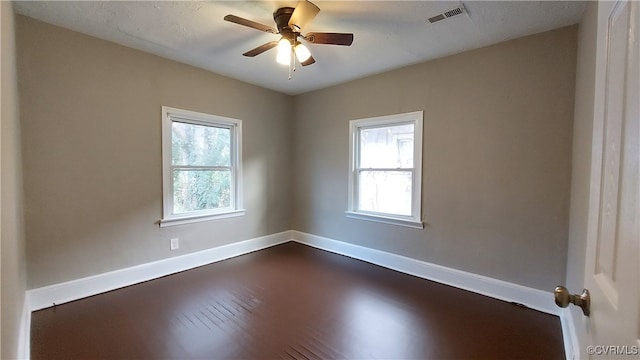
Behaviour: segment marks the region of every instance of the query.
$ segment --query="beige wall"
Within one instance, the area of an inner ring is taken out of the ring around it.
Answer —
[[[564,281],[567,252],[576,44],[576,26],[556,30],[358,80],[294,98],[20,16],[17,23],[22,120],[29,289],[200,250],[291,228],[546,290]],[[157,224],[161,211],[160,107],[164,105],[244,119],[245,217],[159,229]],[[423,195],[424,231],[345,218],[348,120],[417,110],[425,110]],[[167,241],[175,236],[181,239],[181,250],[169,253]]]
[[[573,26],[535,35],[377,75],[294,97],[294,138],[293,149],[294,205],[292,209],[292,224],[294,229],[414,258],[535,288],[551,291],[555,285],[564,282],[567,248],[577,27]],[[346,218],[348,155],[348,120],[407,112],[424,110],[423,197],[422,201],[425,230],[419,230]]]
[[[291,97],[125,47],[50,25],[18,15],[17,20],[18,59],[22,115],[28,273],[28,288],[34,288],[101,273],[282,231],[289,229],[290,145]],[[161,155],[161,109],[163,105],[235,118],[243,120],[243,145],[245,216],[160,229],[157,224],[162,214]],[[169,238],[179,237],[181,249],[169,252]]]
[[[566,285],[572,292],[580,292],[584,287],[584,277],[590,189],[593,121],[594,116],[595,76],[597,33],[597,2],[589,2],[582,20],[579,25],[576,79],[575,108],[573,136],[573,144],[571,197]],[[569,311],[573,311],[573,318],[579,322],[574,325],[581,344],[586,344],[586,326],[583,326],[584,317],[579,307],[570,307]],[[574,349],[577,351],[585,349]]]
[[[19,343],[26,285],[25,244],[23,228],[23,209],[20,131],[14,30],[14,17],[11,3],[6,1],[0,2],[1,44],[1,88],[0,105],[1,109],[0,128],[0,233],[0,274],[1,310],[0,314],[1,330],[0,342],[1,342],[0,359],[13,359],[19,356]]]

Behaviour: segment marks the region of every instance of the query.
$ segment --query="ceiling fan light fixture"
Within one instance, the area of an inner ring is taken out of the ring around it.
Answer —
[[[296,45],[294,48],[295,54],[298,60],[302,63],[306,61],[311,57],[311,53],[310,52],[306,46],[299,42],[298,41]]]
[[[277,46],[277,54],[276,61],[280,64],[285,65],[289,65],[291,60],[291,44],[288,39],[282,38],[279,42]]]
[[[223,20],[272,34],[279,34],[281,38],[277,41],[270,41],[242,54],[247,57],[254,57],[274,48],[278,47],[276,59],[277,63],[288,66],[291,74],[295,69],[297,63],[304,67],[314,64],[316,61],[306,46],[300,43],[299,38],[313,44],[351,46],[354,37],[352,33],[316,32],[310,32],[305,34],[303,29],[314,19],[320,10],[317,5],[313,4],[310,0],[298,0],[296,7],[282,7],[273,12],[273,17],[277,30],[275,28],[230,14],[225,16]]]

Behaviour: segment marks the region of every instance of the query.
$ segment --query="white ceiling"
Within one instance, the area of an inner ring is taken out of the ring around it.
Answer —
[[[273,11],[282,6],[295,7],[297,0],[271,0],[267,1],[143,1],[41,2],[21,1],[13,4],[17,12],[46,22],[205,69],[243,81],[292,95],[311,91],[354,79],[527,35],[579,23],[585,3],[573,1],[463,1],[467,13],[431,24],[426,19],[461,5],[458,1],[313,1],[322,10],[305,32],[354,32],[354,41],[351,47],[314,44],[308,46],[317,62],[310,66],[299,68],[288,81],[288,67],[275,63],[275,49],[253,58],[243,57],[242,53],[268,41],[277,40],[278,36],[224,21],[224,15],[232,14],[275,27],[272,16]]]

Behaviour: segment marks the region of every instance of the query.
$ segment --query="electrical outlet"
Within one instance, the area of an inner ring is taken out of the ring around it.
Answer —
[[[174,238],[170,240],[170,250],[177,250],[179,247],[179,240],[178,238]]]

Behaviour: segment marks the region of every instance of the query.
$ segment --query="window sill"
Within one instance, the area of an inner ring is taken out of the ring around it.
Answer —
[[[228,212],[213,214],[199,215],[195,215],[179,217],[165,219],[161,219],[159,223],[160,228],[165,227],[188,224],[193,223],[205,221],[235,217],[241,216],[245,215],[246,210],[242,209]]]
[[[348,218],[352,218],[356,219],[376,222],[394,225],[407,227],[419,229],[424,229],[424,223],[422,222],[411,220],[378,215],[357,212],[351,211],[346,211],[345,213]]]

